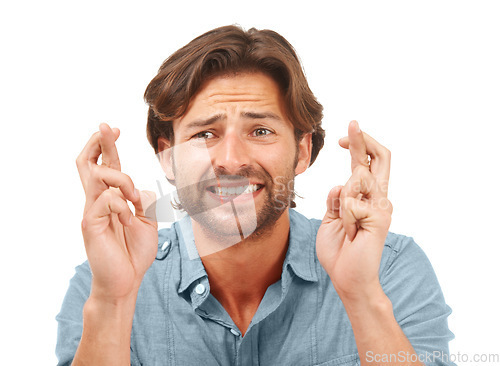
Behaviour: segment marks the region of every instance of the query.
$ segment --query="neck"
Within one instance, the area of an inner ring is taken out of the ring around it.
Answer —
[[[197,248],[209,278],[211,292],[228,312],[240,329],[244,333],[268,287],[280,279],[283,265],[288,247],[289,221],[289,213],[286,209],[275,224],[265,235],[241,240],[237,238],[233,239],[234,245],[229,244],[231,240],[222,246],[214,241],[200,226],[197,222],[193,220],[193,231]]]

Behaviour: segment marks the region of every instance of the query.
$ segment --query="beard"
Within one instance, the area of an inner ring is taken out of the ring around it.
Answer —
[[[231,245],[244,240],[251,241],[262,237],[271,232],[275,224],[290,204],[294,197],[294,166],[288,168],[283,176],[273,178],[264,168],[257,169],[250,166],[242,167],[235,175],[230,175],[222,168],[216,168],[207,173],[199,182],[178,189],[177,193],[180,204],[190,217],[200,224],[204,231],[222,244]],[[261,207],[256,207],[256,202],[252,199],[241,202],[237,200],[217,200],[209,193],[211,188],[218,185],[220,181],[229,182],[233,181],[243,185],[248,185],[250,181],[260,181],[259,188]],[[207,178],[215,173],[215,178]]]

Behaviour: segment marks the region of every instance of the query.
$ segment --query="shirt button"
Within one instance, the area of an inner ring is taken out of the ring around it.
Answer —
[[[200,283],[201,284],[199,284],[195,287],[195,291],[198,295],[202,295],[205,291],[205,287],[204,285]]]
[[[239,332],[234,329],[231,328],[230,331],[233,335],[238,336],[240,335]]]
[[[166,242],[162,245],[161,250],[164,251],[167,249],[170,244],[171,243],[167,240],[168,241],[164,241]]]

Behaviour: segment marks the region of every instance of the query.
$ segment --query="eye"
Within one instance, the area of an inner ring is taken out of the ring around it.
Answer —
[[[210,139],[214,137],[215,136],[212,132],[208,131],[203,131],[193,135],[192,139],[193,138],[200,139]]]
[[[263,137],[269,135],[273,133],[272,131],[266,128],[258,128],[253,131],[253,135],[257,137]]]

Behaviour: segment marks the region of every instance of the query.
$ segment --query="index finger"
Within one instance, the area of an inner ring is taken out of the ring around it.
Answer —
[[[91,166],[97,164],[98,159],[102,152],[100,141],[101,132],[99,131],[93,134],[77,158],[76,162],[78,170],[82,183],[85,187],[90,171]],[[116,140],[119,136],[120,132],[117,128],[113,129],[114,139]]]
[[[105,123],[101,123],[99,127],[100,132],[99,141],[100,147],[102,154],[102,164],[110,168],[121,171],[121,166],[117,150],[115,143],[116,138],[115,134],[109,126]]]

